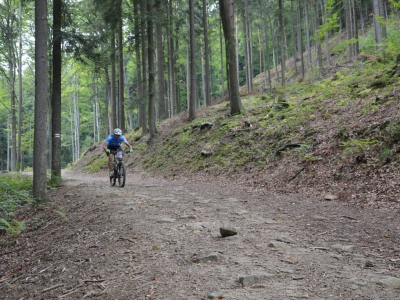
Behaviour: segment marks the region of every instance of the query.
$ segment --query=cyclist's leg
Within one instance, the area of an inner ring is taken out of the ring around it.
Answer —
[[[108,164],[109,172],[112,172],[113,170],[113,159],[114,155],[110,153],[108,156]]]
[[[114,154],[110,153],[107,153],[108,159],[108,164],[109,174],[112,175],[113,173],[113,164]],[[108,146],[108,150],[109,148],[111,151],[115,151],[119,148],[118,147],[114,147]]]

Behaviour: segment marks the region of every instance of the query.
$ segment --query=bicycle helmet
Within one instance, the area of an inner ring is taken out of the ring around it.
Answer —
[[[115,129],[114,130],[114,134],[118,135],[122,135],[122,130],[118,128],[117,128]]]

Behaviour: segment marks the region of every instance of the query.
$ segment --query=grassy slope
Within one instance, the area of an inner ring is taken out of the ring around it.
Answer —
[[[188,123],[186,114],[177,116],[158,125],[159,132],[156,138],[150,142],[147,137],[141,137],[139,131],[126,134],[136,149],[135,154],[126,157],[129,168],[143,169],[154,175],[170,178],[191,178],[202,181],[222,181],[252,186],[272,192],[287,193],[299,193],[319,198],[328,193],[335,194],[341,201],[354,201],[363,205],[397,205],[396,195],[400,189],[398,181],[400,126],[399,106],[400,94],[400,77],[392,77],[387,74],[395,65],[395,57],[388,57],[384,60],[370,54],[367,60],[346,61],[338,56],[331,67],[324,69],[321,75],[309,75],[308,80],[298,82],[294,80],[285,86],[266,94],[257,93],[246,95],[242,92],[242,99],[245,110],[241,115],[229,116],[228,102],[223,102],[208,108],[199,108],[195,121]],[[93,172],[105,167],[106,161],[99,145],[95,145],[84,155],[74,168]],[[262,90],[263,76],[255,78],[255,89]],[[212,122],[212,128],[203,130],[195,127],[204,122]]]

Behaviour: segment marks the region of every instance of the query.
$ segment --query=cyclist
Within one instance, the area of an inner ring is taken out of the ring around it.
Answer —
[[[113,162],[114,154],[110,153],[112,151],[122,150],[120,146],[122,142],[123,143],[124,143],[129,147],[131,154],[133,151],[132,147],[129,143],[123,135],[122,137],[122,130],[118,128],[116,128],[115,130],[114,128],[114,133],[109,135],[105,141],[103,145],[103,149],[105,150],[107,156],[109,157],[108,164],[109,171],[110,177],[114,177],[113,166]]]

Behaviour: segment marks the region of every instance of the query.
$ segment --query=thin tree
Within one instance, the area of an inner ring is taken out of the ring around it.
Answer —
[[[110,85],[111,91],[110,105],[111,109],[111,127],[112,129],[116,128],[118,123],[117,116],[117,105],[116,88],[117,90],[116,81],[116,55],[115,38],[115,34],[116,28],[112,25],[111,32],[111,44],[110,42],[111,48],[111,74],[110,78],[111,86]]]
[[[286,62],[285,55],[285,35],[284,28],[283,13],[283,9],[282,0],[279,0],[278,3],[279,7],[278,14],[279,28],[281,44],[280,47],[281,70],[281,84],[285,86],[285,66]]]
[[[18,64],[18,76],[19,82],[18,105],[18,133],[17,150],[18,148],[17,157],[17,165],[19,165],[19,170],[22,171],[23,169],[23,153],[21,145],[22,135],[22,104],[23,100],[22,93],[23,89],[22,88],[22,1],[20,1],[19,4],[19,31]]]
[[[230,107],[231,115],[239,114],[243,108],[242,107],[239,91],[239,85],[237,77],[236,58],[235,48],[234,25],[234,13],[233,0],[220,0],[219,5],[220,15],[224,34],[226,54],[226,66],[228,82],[228,87],[230,102]]]
[[[11,148],[7,148],[10,150],[10,170],[15,172],[16,168],[17,157],[16,140],[17,125],[16,116],[16,103],[15,80],[16,51],[15,46],[17,34],[15,23],[17,22],[17,17],[14,12],[15,8],[10,0],[6,0],[4,4],[0,3],[0,40],[4,42],[7,54],[5,54],[6,60],[8,64],[8,76],[2,68],[0,68],[1,73],[7,80],[10,92],[10,104],[11,102],[10,115],[11,131],[10,144]]]
[[[305,74],[304,57],[303,53],[302,36],[301,13],[302,9],[301,5],[300,0],[297,0],[297,47],[298,49],[301,62],[301,73],[302,77],[300,78],[304,79]]]
[[[148,111],[149,119],[148,117],[149,125],[149,132],[150,138],[154,138],[156,133],[156,127],[155,122],[156,124],[155,107],[155,81],[154,52],[153,26],[152,16],[153,8],[153,4],[152,0],[147,0],[147,27],[148,49],[148,68],[149,72],[148,79],[149,82],[148,87],[148,100],[149,98],[148,107]]]
[[[207,5],[207,0],[203,0],[203,24],[204,46],[204,53],[205,67],[204,94],[205,102],[206,106],[211,106],[210,84],[210,65],[209,44],[208,30]]]
[[[292,43],[293,59],[296,77],[298,75],[297,60],[296,38],[296,33],[295,26],[296,28],[295,16],[297,16],[295,13],[294,9],[293,0],[290,0],[290,13],[292,22],[291,24],[292,40],[291,38]]]
[[[122,0],[118,0],[117,4],[118,16],[118,61],[118,119],[118,127],[124,132],[126,131],[125,120],[125,113],[124,106],[125,108],[124,93],[124,62],[123,39],[123,27],[122,4]]]
[[[62,60],[61,46],[62,42],[61,24],[62,16],[62,0],[53,0],[53,46],[52,61],[53,73],[51,113],[52,115],[51,121],[52,129],[51,128],[52,136],[52,143],[51,176],[54,181],[60,181],[61,177],[61,82]]]
[[[136,87],[137,85],[136,91],[138,107],[138,127],[143,126],[142,120],[141,107],[143,91],[142,88],[142,74],[141,51],[141,39],[142,39],[140,31],[140,22],[139,7],[138,9],[139,4],[139,0],[133,0],[134,8],[134,32],[135,38],[134,45],[136,60]]]
[[[147,86],[148,70],[147,48],[146,39],[147,41],[146,20],[146,14],[147,8],[145,3],[143,0],[139,0],[139,5],[141,9],[140,14],[141,37],[141,48],[142,64],[141,68],[142,74],[142,83],[141,81],[142,86],[141,91],[142,89],[142,94],[140,100],[139,112],[140,116],[142,130],[142,134],[144,135],[148,134],[147,119],[146,109],[147,105],[146,98],[147,100]]]
[[[47,41],[48,35],[47,12],[47,0],[35,0],[35,103],[34,122],[35,126],[34,137],[34,142],[33,179],[33,196],[41,201],[49,200],[46,191],[46,162],[47,118],[49,97],[48,90],[49,86],[48,79],[48,62]]]
[[[189,57],[190,67],[190,98],[188,102],[189,106],[189,120],[191,121],[195,119],[196,113],[197,94],[196,89],[196,72],[195,49],[195,43],[194,20],[194,0],[189,0],[189,14],[190,22],[189,20],[190,26],[190,53]]]
[[[157,74],[158,96],[159,119],[164,120],[168,118],[166,103],[165,98],[165,79],[164,81],[165,63],[163,41],[162,21],[164,20],[164,16],[162,12],[161,4],[161,0],[155,0],[155,12],[157,13],[156,30],[156,40],[157,62]]]

